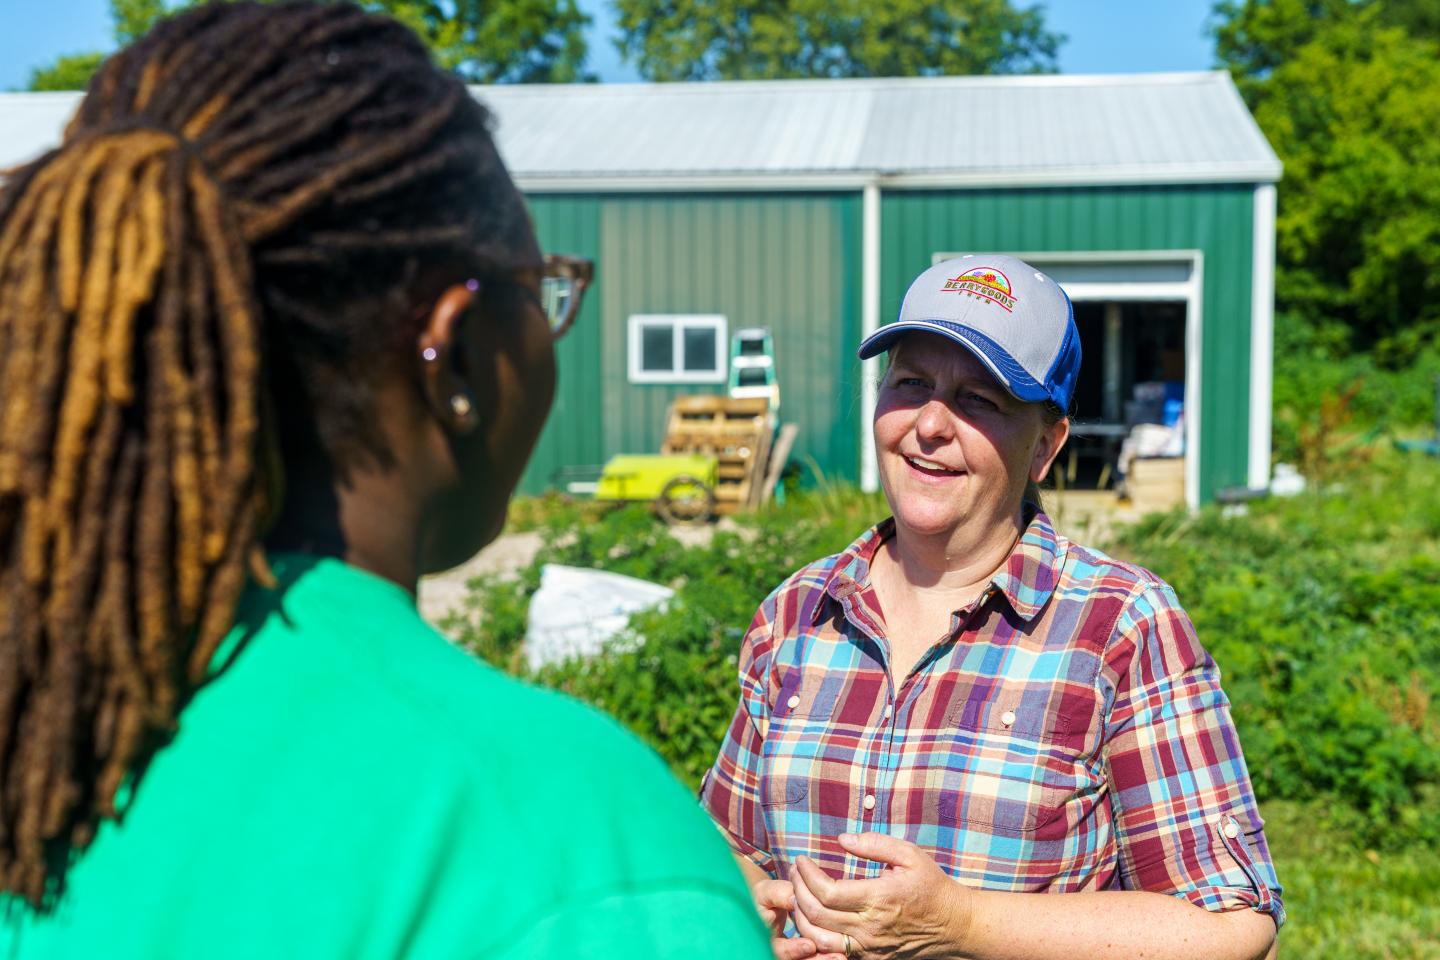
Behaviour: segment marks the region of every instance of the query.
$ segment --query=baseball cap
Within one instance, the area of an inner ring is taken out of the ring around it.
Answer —
[[[1068,412],[1080,368],[1081,348],[1070,299],[1055,281],[1023,260],[999,254],[971,254],[934,264],[911,283],[896,320],[873,333],[862,342],[857,353],[862,360],[884,352],[907,332],[927,332],[942,335],[969,349],[1016,399],[1031,403],[1049,400]]]

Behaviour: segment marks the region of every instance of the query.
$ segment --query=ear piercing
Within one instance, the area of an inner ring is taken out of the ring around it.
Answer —
[[[450,399],[450,404],[453,411],[457,417],[464,419],[468,419],[473,411],[473,407],[469,397],[462,393],[456,393]]]
[[[438,351],[432,346],[427,346],[422,351],[422,358],[427,362],[435,362],[438,357]]]

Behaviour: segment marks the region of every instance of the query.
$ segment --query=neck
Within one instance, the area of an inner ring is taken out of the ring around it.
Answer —
[[[420,520],[415,499],[397,488],[399,472],[376,469],[354,470],[344,483],[331,477],[328,470],[299,470],[286,494],[284,510],[266,544],[269,549],[335,557],[392,582],[415,595],[418,578],[418,553]]]
[[[987,582],[1006,561],[1024,530],[1021,506],[991,523],[967,523],[953,531],[936,534],[919,533],[897,523],[895,537],[887,542],[888,560],[908,585],[948,594],[973,594],[978,587]]]

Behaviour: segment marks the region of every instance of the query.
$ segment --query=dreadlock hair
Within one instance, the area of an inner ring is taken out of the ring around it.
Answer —
[[[170,732],[233,622],[237,600],[269,522],[278,512],[287,435],[309,430],[337,470],[367,454],[385,455],[369,414],[373,397],[364,370],[399,346],[421,265],[462,262],[479,270],[505,267],[529,223],[488,131],[488,116],[457,80],[434,67],[419,39],[401,25],[344,3],[241,3],[208,5],[169,20],[109,60],[93,80],[59,148],[11,174],[0,195],[0,889],[41,903],[56,890],[66,857],[89,842],[99,819],[116,815],[117,790]]]

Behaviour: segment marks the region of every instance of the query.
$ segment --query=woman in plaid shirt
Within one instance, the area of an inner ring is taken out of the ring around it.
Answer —
[[[702,792],[703,803],[727,835],[775,938],[776,956],[1066,958],[1126,956],[1257,958],[1271,954],[1284,912],[1248,775],[1217,671],[1170,587],[1147,571],[1067,541],[1035,505],[1034,493],[1068,436],[1068,410],[1081,360],[1069,298],[1052,280],[1020,260],[996,255],[946,261],[920,274],[908,291],[898,319],[863,342],[860,357],[890,354],[873,424],[880,478],[893,514],[843,552],[803,567],[765,599],[742,645],[739,708]]]

